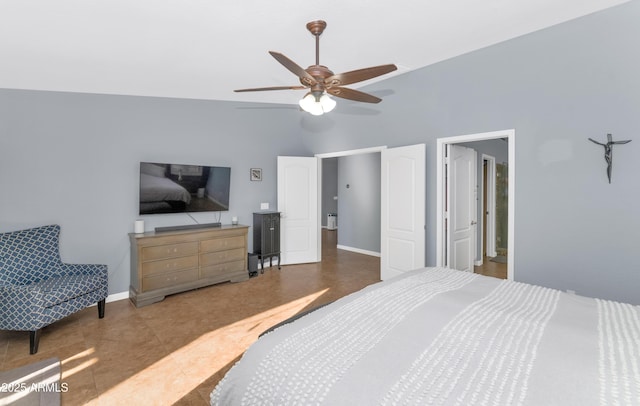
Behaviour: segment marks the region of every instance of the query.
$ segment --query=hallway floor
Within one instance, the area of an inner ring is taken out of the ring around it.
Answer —
[[[495,262],[491,261],[491,257],[486,257],[486,255],[483,259],[483,266],[474,266],[474,273],[498,278],[503,279],[507,279],[507,264],[503,263]]]

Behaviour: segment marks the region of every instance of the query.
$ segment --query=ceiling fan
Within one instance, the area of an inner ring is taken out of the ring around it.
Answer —
[[[319,63],[319,38],[328,24],[323,20],[309,22],[305,27],[315,36],[316,48],[316,63],[304,69],[281,53],[269,51],[272,56],[287,69],[298,77],[302,86],[281,86],[257,88],[238,89],[234,92],[245,92],[279,90],[293,90],[310,89],[300,102],[301,108],[315,115],[320,115],[329,111],[335,107],[336,102],[327,95],[327,93],[340,98],[369,103],[378,103],[382,100],[375,96],[342,86],[359,82],[380,76],[396,70],[398,68],[393,64],[383,65],[365,68],[343,73],[335,74],[329,69]]]

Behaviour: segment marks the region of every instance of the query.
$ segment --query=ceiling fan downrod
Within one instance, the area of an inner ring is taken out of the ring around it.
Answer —
[[[307,23],[306,27],[311,33],[311,34],[315,36],[316,48],[316,65],[320,65],[319,60],[319,42],[320,36],[323,32],[327,25],[326,21],[321,20],[318,20]]]

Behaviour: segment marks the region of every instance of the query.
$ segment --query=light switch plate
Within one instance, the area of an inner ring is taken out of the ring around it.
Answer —
[[[263,210],[268,210],[269,208],[269,204],[268,202],[266,203],[261,203],[260,205],[260,209]]]

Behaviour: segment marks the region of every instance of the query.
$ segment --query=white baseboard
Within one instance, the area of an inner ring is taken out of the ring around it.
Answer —
[[[342,245],[337,245],[337,248],[340,249],[358,253],[371,256],[380,257],[380,253],[378,252],[371,251]]]
[[[111,294],[106,298],[106,302],[109,303],[110,302],[122,300],[130,298],[129,297],[129,291],[124,291],[126,292],[114,293],[116,294]]]
[[[122,292],[108,295],[106,299],[105,300],[106,303],[127,299],[129,298],[129,291],[124,291],[126,292]],[[90,307],[97,306],[97,303],[95,303],[89,306]]]
[[[483,261],[482,259],[480,260],[476,260],[474,263],[475,266],[481,266],[483,265]]]

